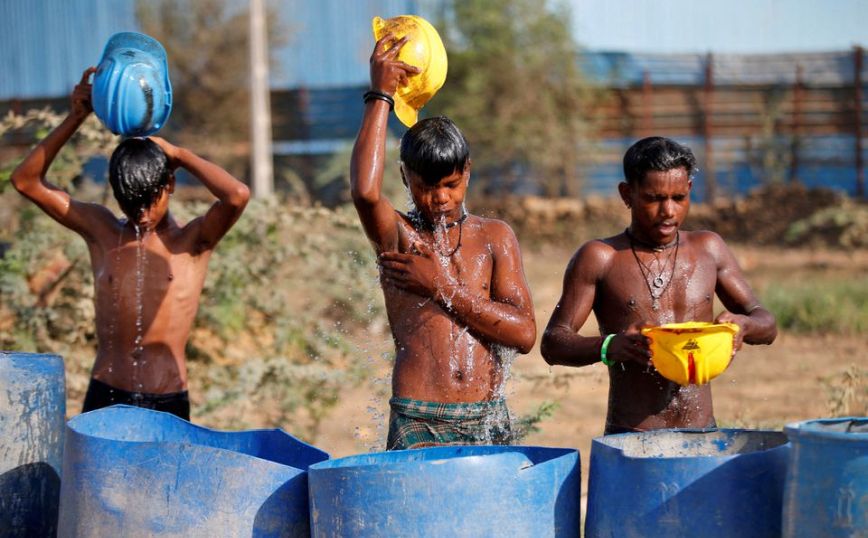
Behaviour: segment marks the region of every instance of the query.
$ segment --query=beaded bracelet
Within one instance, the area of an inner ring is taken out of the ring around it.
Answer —
[[[389,95],[385,93],[378,91],[374,90],[370,90],[365,92],[363,96],[363,102],[367,103],[372,100],[381,100],[387,102],[389,106],[390,111],[394,110],[394,99]]]
[[[614,361],[607,358],[608,347],[611,341],[615,336],[615,334],[608,334],[604,339],[601,346],[600,351],[600,359],[602,363],[608,366],[614,365]]]

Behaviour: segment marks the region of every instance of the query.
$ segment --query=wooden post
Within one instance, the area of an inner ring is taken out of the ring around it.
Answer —
[[[788,180],[791,184],[798,179],[799,161],[799,153],[801,148],[802,138],[802,115],[803,93],[803,69],[800,63],[796,68],[795,80],[793,90],[793,112],[791,140],[791,166]]]
[[[855,118],[855,141],[856,191],[857,198],[865,198],[865,187],[864,164],[862,156],[862,141],[863,133],[862,118],[863,112],[862,101],[863,97],[862,86],[863,48],[859,46],[854,48],[854,62]]]
[[[652,115],[652,86],[649,72],[646,69],[643,73],[642,94],[643,111],[641,128],[642,136],[653,136]]]
[[[706,171],[705,169],[706,184],[705,201],[710,204],[715,200],[717,193],[717,188],[714,167],[714,157],[712,143],[713,136],[712,117],[713,110],[712,107],[714,87],[713,72],[713,57],[712,53],[708,53],[706,60],[705,71],[705,77],[703,107],[703,134],[705,145]]]
[[[264,5],[262,0],[250,0],[249,26],[251,87],[251,133],[252,149],[251,154],[253,195],[258,198],[270,197],[274,192],[273,174],[273,163],[268,55],[268,46]]]

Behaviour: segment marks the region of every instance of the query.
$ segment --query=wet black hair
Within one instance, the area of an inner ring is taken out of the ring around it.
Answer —
[[[684,168],[691,179],[697,170],[695,156],[689,148],[670,139],[662,137],[649,137],[638,141],[626,151],[623,161],[624,175],[629,184],[640,184],[644,179],[647,172],[652,171],[667,171],[679,168]]]
[[[458,171],[463,171],[470,158],[470,148],[464,136],[455,124],[448,118],[441,116],[421,120],[408,130],[401,139],[400,158],[405,167],[421,177],[427,185],[436,185],[441,179]]]
[[[158,199],[163,189],[167,186],[172,175],[166,155],[156,143],[146,138],[129,138],[120,143],[111,156],[109,167],[109,180],[118,204],[128,217],[136,218],[146,209],[152,206]]]

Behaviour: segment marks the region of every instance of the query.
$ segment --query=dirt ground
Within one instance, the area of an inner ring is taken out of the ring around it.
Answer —
[[[868,369],[868,363],[865,359],[866,335],[798,335],[782,331],[772,346],[745,346],[728,370],[712,382],[716,418],[721,427],[735,427],[779,429],[786,423],[830,415],[829,385],[849,368]],[[554,401],[557,406],[552,416],[540,422],[540,431],[527,437],[522,444],[578,448],[583,462],[583,494],[586,490],[588,465],[592,438],[601,434],[605,419],[607,395],[607,373],[601,364],[579,369],[550,367],[543,361],[537,345],[533,351],[515,362],[507,396],[513,416],[528,413],[545,401]],[[337,407],[323,423],[314,444],[337,457],[384,448],[389,387],[388,366],[383,360],[376,377],[344,394]],[[864,278],[868,271],[868,250],[849,253],[833,251],[735,247],[734,251],[754,288],[759,289],[775,280],[808,278],[819,275],[835,278]],[[540,335],[560,295],[564,268],[573,252],[572,248],[549,246],[524,254],[525,267],[536,307],[536,317]],[[864,385],[855,388],[863,394],[861,408],[848,410],[850,415],[865,415]],[[581,332],[594,335],[596,327],[591,324]],[[391,342],[382,342],[383,350],[387,349]]]

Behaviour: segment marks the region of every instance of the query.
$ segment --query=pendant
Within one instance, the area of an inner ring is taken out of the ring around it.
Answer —
[[[652,283],[654,287],[659,288],[663,287],[664,283],[662,276],[658,276],[654,278]]]
[[[654,311],[658,311],[660,306],[659,299],[655,297],[652,302],[652,310]]]

